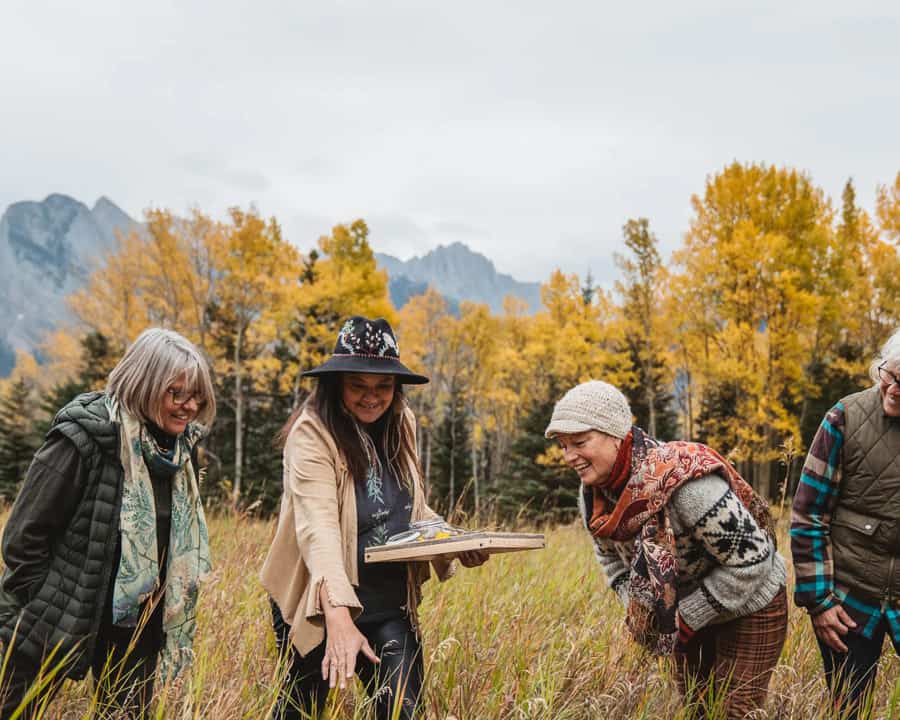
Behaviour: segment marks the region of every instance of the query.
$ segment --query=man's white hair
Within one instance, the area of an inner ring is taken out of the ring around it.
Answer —
[[[874,359],[870,365],[869,370],[870,377],[875,384],[880,384],[880,379],[878,373],[878,367],[885,363],[894,366],[900,364],[900,329],[898,329],[887,340],[882,347],[879,356]]]

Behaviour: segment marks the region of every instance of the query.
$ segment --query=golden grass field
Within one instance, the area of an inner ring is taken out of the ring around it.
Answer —
[[[593,718],[612,720],[688,720],[696,716],[694,708],[684,708],[664,664],[641,652],[625,633],[621,605],[606,587],[586,533],[577,525],[547,530],[547,549],[495,557],[481,568],[460,571],[448,583],[429,582],[425,588],[422,619],[427,674],[424,717],[433,720],[570,720]],[[155,716],[174,719],[257,720],[267,717],[278,688],[278,672],[267,599],[258,581],[258,571],[274,529],[273,522],[221,517],[209,521],[216,572],[202,593],[194,670],[181,687],[162,692]],[[788,639],[772,681],[765,719],[831,720],[819,656],[806,614],[792,607]],[[888,643],[882,658],[872,718],[900,718],[900,661]],[[68,683],[44,716],[49,720],[91,718],[91,682]],[[332,697],[332,719],[361,719],[369,717],[369,707],[360,687]],[[780,547],[789,547],[783,536]]]

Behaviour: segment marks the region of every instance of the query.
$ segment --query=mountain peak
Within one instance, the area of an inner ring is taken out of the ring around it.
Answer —
[[[520,282],[508,275],[497,272],[493,261],[459,241],[446,245],[440,245],[423,256],[404,261],[388,255],[376,254],[378,265],[387,271],[391,282],[392,297],[399,308],[407,301],[413,288],[423,291],[430,285],[452,302],[470,301],[488,304],[494,312],[502,312],[504,296],[511,295],[524,299],[535,313],[540,307],[540,287],[538,283]]]
[[[124,212],[106,196],[104,195],[99,197],[92,208],[92,212],[96,212],[99,210],[107,210],[112,209],[120,212]]]
[[[10,204],[0,219],[0,367],[0,373],[9,364],[3,361],[4,349],[33,351],[41,341],[45,332],[71,319],[64,298],[81,286],[97,263],[117,246],[117,236],[138,226],[131,218],[106,197],[101,197],[91,210],[81,202],[63,193],[51,193],[42,202],[26,201]]]
[[[438,245],[437,250],[445,249],[471,255],[481,255],[460,241],[455,241],[447,245]]]
[[[119,233],[127,233],[138,224],[118,206],[105,196],[101,196],[96,202],[91,211],[91,215],[105,237],[113,240]],[[110,247],[114,246],[113,242]]]
[[[492,261],[484,255],[472,249],[461,241],[455,241],[448,245],[439,245],[424,257],[431,255],[444,255],[454,257],[478,259],[486,262],[495,267]]]
[[[39,204],[54,205],[60,205],[64,204],[69,205],[82,205],[82,203],[74,198],[63,193],[51,193]]]

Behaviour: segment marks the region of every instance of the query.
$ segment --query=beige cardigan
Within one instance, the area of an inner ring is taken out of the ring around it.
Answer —
[[[332,436],[314,410],[308,405],[292,426],[283,453],[283,493],[276,533],[261,572],[262,584],[277,604],[284,618],[291,626],[292,643],[303,656],[323,642],[325,634],[323,609],[319,597],[319,586],[324,582],[331,606],[348,606],[353,617],[359,616],[362,607],[353,588],[358,585],[356,500],[353,481],[342,453],[338,449]],[[415,624],[421,583],[429,578],[428,563],[410,563],[408,581],[408,611]],[[411,473],[416,480],[413,492],[412,521],[433,517],[435,513],[426,505],[419,469],[415,466]],[[409,435],[415,448],[415,419],[411,410],[405,409],[401,431]],[[441,580],[449,578],[453,569],[450,562],[434,562],[435,570]]]

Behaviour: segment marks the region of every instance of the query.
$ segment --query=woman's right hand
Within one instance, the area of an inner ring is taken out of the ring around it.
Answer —
[[[347,680],[354,676],[358,653],[361,653],[375,664],[380,662],[364,635],[356,627],[346,607],[330,607],[326,604],[325,618],[326,626],[326,646],[321,668],[323,678],[328,680],[330,689],[338,686],[342,689],[346,687]]]
[[[847,633],[849,628],[855,628],[856,624],[849,616],[840,604],[812,617],[812,621],[816,635],[827,645],[836,652],[845,653],[849,650],[840,638]]]

